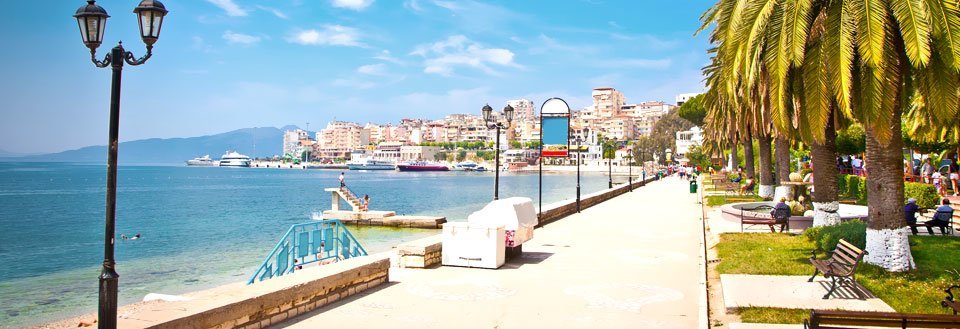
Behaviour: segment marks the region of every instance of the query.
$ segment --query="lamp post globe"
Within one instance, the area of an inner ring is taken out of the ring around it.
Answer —
[[[165,7],[160,1],[154,0],[142,0],[138,6],[134,9],[134,13],[137,14],[141,37],[149,49],[159,38],[164,17],[168,12]]]
[[[506,117],[506,119],[508,126],[510,122],[512,122],[515,110],[512,106],[508,104],[503,108],[505,119]]]
[[[482,109],[482,115],[485,122],[489,124],[492,120],[492,113],[493,109],[488,105],[490,104],[486,104]]]
[[[93,52],[101,45],[103,39],[106,23],[109,16],[105,9],[95,3],[95,0],[88,0],[86,5],[81,6],[76,12],[74,16],[76,18],[83,43]]]

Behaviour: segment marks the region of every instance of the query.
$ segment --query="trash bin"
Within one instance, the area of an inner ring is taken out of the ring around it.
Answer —
[[[468,216],[467,222],[473,225],[503,226],[505,230],[505,259],[509,260],[520,255],[522,251],[522,244],[532,238],[534,229],[538,222],[531,198],[515,197],[493,201],[480,210]]]
[[[690,180],[689,187],[690,194],[691,193],[697,193],[697,191],[698,185],[696,180]]]

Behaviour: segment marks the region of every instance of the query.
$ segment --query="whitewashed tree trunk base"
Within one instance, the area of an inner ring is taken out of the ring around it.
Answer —
[[[888,271],[895,272],[907,271],[916,267],[909,244],[909,235],[907,226],[897,229],[889,229],[877,230],[868,228],[866,232],[866,250],[868,253],[864,258],[865,262],[882,267]]]
[[[758,194],[761,198],[768,199],[772,199],[775,195],[775,186],[771,185],[759,185]]]
[[[814,213],[813,222],[814,227],[831,225],[835,225],[841,223],[841,217],[837,212],[839,208],[839,202],[837,201],[823,203],[813,202]]]
[[[788,200],[792,200],[794,195],[792,186],[784,185],[779,185],[781,186],[776,186],[773,200],[778,202],[781,198],[785,198]]]

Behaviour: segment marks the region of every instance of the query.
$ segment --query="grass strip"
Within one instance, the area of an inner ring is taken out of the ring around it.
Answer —
[[[779,324],[802,324],[805,319],[809,318],[810,310],[802,309],[773,308],[771,307],[747,307],[738,309],[737,313],[743,323],[756,323]]]
[[[899,273],[888,272],[879,267],[864,263],[858,268],[856,276],[858,282],[897,311],[904,313],[947,314],[947,310],[939,305],[946,295],[942,290],[954,284],[960,284],[960,239],[941,236],[911,236],[910,241],[913,256],[918,268],[910,271]],[[718,257],[722,260],[716,269],[722,274],[781,275],[811,275],[814,267],[807,261],[815,245],[804,237],[781,233],[726,233],[721,235],[721,240],[717,247]],[[824,254],[818,254],[818,258],[823,258]]]

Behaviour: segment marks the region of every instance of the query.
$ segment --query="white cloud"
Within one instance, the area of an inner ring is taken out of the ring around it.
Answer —
[[[438,42],[418,46],[409,54],[424,57],[424,72],[445,75],[453,74],[454,68],[461,66],[470,67],[481,70],[488,74],[495,75],[500,74],[490,66],[513,67],[518,68],[523,67],[514,62],[514,53],[508,49],[498,48],[488,48],[461,35],[454,35]]]
[[[232,0],[206,0],[210,3],[224,10],[228,16],[247,16],[248,12],[240,7]]]
[[[364,65],[357,68],[357,73],[365,74],[370,75],[381,75],[385,74],[386,70],[386,65],[381,63],[380,64],[376,64]]]
[[[405,63],[399,59],[391,55],[390,51],[386,50],[382,50],[379,54],[373,57],[373,58],[384,61],[396,64],[404,65]]]
[[[261,37],[238,33],[228,30],[221,36],[228,42],[234,44],[241,44],[250,45],[255,44],[261,41]]]
[[[261,10],[266,11],[271,13],[277,17],[283,19],[289,19],[289,16],[287,15],[283,12],[277,9],[260,5],[255,6]]]
[[[420,5],[418,1],[416,0],[405,0],[403,4],[404,7],[409,9],[415,12],[423,12],[424,10]]]
[[[298,32],[288,39],[289,42],[305,45],[326,45],[349,46],[361,47],[364,46],[359,40],[361,34],[356,29],[339,25],[325,25],[322,30],[309,29]]]
[[[332,0],[331,3],[332,7],[343,8],[358,11],[363,10],[372,4],[375,0]]]
[[[354,88],[359,89],[367,89],[375,87],[376,83],[359,79],[353,78],[341,78],[333,81],[331,85],[342,87]]]

